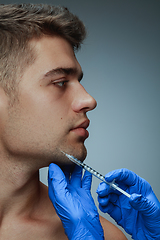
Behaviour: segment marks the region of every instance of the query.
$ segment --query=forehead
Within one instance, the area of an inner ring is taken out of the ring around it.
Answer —
[[[36,57],[35,64],[37,67],[41,65],[41,68],[47,70],[45,71],[49,71],[50,69],[62,67],[65,68],[77,68],[77,70],[81,71],[81,68],[75,56],[73,49],[70,44],[66,40],[61,37],[56,36],[52,37],[48,36],[46,36],[39,39],[35,39],[30,42],[31,45],[36,53]]]

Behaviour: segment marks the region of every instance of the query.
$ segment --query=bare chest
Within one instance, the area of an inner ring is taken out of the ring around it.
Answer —
[[[47,223],[36,222],[36,223],[33,221],[34,222],[18,223],[11,222],[1,228],[0,229],[0,240],[9,240],[7,239],[14,240],[39,240],[66,240],[68,239],[64,232],[63,226],[62,226],[61,222],[57,223],[57,221],[55,224],[51,225],[51,223],[47,224]]]

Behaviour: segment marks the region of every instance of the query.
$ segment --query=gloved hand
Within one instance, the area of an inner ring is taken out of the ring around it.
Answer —
[[[119,186],[130,194],[132,196],[129,198],[118,192],[112,189],[105,183],[100,183],[97,190],[99,205],[99,207],[102,212],[106,212],[121,226],[126,230],[126,232],[132,235],[133,239],[138,240],[148,240],[155,239],[160,240],[160,203],[154,193],[149,183],[145,180],[141,178],[133,172],[126,169],[120,169],[108,173],[105,177],[106,181],[111,182],[115,179]]]
[[[91,187],[92,175],[86,171],[82,179],[82,171],[81,167],[77,166],[76,165],[70,179],[70,173],[67,171],[63,173],[61,169],[57,165],[52,163],[49,167],[49,175],[48,179],[49,189],[49,196],[55,208],[55,209],[61,220],[67,236],[69,240],[91,240],[96,239],[100,240],[104,239],[103,230],[101,224],[99,220],[99,215],[90,192]]]

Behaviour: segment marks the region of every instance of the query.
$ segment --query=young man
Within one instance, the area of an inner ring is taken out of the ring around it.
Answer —
[[[100,217],[101,225],[98,214],[90,195],[90,175],[86,176],[84,183],[83,196],[79,198],[70,192],[70,197],[85,210],[84,194],[90,198],[90,212],[87,208],[87,217],[77,211],[74,216],[75,223],[79,219],[77,227],[69,218],[69,225],[61,218],[53,189],[50,187],[50,201],[47,187],[39,182],[39,169],[53,163],[57,164],[51,168],[49,179],[53,185],[57,175],[63,173],[58,166],[66,173],[65,181],[69,181],[70,170],[65,170],[72,168],[72,164],[64,156],[61,151],[71,154],[83,161],[86,156],[85,140],[88,136],[87,128],[90,124],[86,113],[96,107],[96,102],[85,90],[80,83],[83,73],[74,53],[80,46],[85,37],[85,29],[83,23],[66,9],[44,5],[20,5],[0,5],[0,12],[0,82],[0,164],[1,168],[0,181],[0,240],[13,239],[35,239],[92,239],[103,239],[102,223],[105,239],[126,239],[120,230],[106,220]],[[81,184],[81,171],[77,169],[73,171],[74,180],[71,185]],[[97,238],[93,235],[94,231],[101,235]],[[72,234],[66,230],[68,225]],[[52,175],[55,168],[57,172]],[[87,225],[91,217],[92,221]],[[81,224],[84,220],[87,224]],[[78,235],[81,230],[82,235]],[[55,209],[52,204],[55,204]]]

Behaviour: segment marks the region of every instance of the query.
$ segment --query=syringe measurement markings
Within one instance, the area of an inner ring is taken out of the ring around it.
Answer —
[[[119,191],[120,192],[129,198],[130,198],[130,194],[129,194],[122,189],[117,186],[117,185],[112,182],[113,183],[110,183],[106,181],[104,176],[98,172],[87,165],[83,163],[80,162],[84,169],[85,169],[95,176],[96,177],[98,178],[107,184],[112,188],[115,190]]]
[[[104,176],[96,171],[96,170],[93,169],[87,165],[84,164],[84,168],[92,174],[99,178],[100,179],[104,181]]]
[[[72,156],[67,154],[62,151],[71,161],[82,167],[92,174],[96,177],[98,178],[107,184],[115,190],[117,190],[129,198],[130,198],[130,194],[129,194],[122,189],[117,186],[117,185],[112,182],[113,183],[110,183],[106,181],[104,176],[98,172],[87,165],[83,163],[79,160]]]
[[[112,182],[113,183],[110,183],[106,181],[104,176],[92,168],[87,165],[88,164],[82,163],[80,161],[80,165],[82,166],[88,171],[96,177],[98,178],[107,184],[115,190],[119,191],[120,192],[129,198],[130,198],[130,194],[129,194],[122,189],[117,186],[117,185]],[[76,158],[75,161],[76,163]]]
[[[82,167],[86,170],[92,174],[96,177],[98,178],[109,185],[111,184],[107,182],[102,174],[101,174],[86,164],[81,162],[81,161],[72,156],[68,155],[69,154],[64,153],[70,160]]]

